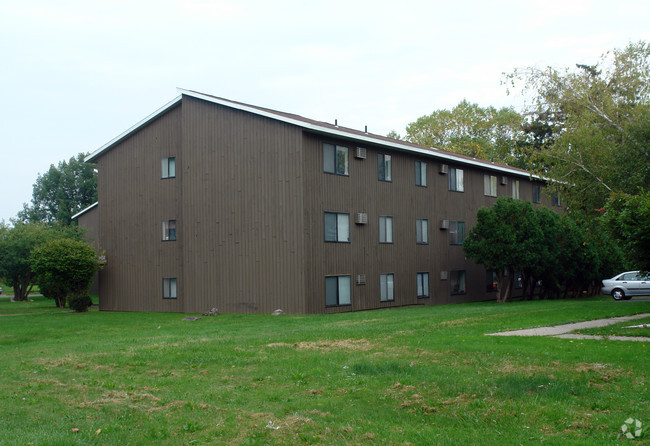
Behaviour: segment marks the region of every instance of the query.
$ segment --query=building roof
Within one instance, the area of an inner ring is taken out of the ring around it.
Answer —
[[[98,206],[98,202],[96,202],[75,214],[70,218],[73,220],[84,214],[89,211]]]
[[[242,103],[195,91],[178,88],[180,95],[153,113],[98,149],[87,158],[86,162],[93,162],[104,153],[142,127],[176,107],[180,105],[183,96],[188,96],[234,109],[251,113],[294,125],[312,132],[348,140],[356,144],[374,144],[395,150],[420,154],[443,161],[473,166],[518,176],[527,177],[532,176],[529,172],[521,169],[459,154],[435,148],[420,145],[358,130],[344,127],[329,123],[310,119],[297,115],[248,104]]]

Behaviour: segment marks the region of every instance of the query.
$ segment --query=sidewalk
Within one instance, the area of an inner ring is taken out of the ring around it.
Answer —
[[[650,339],[646,337],[600,336],[573,334],[569,334],[570,332],[583,329],[600,327],[642,318],[650,317],[650,313],[644,313],[631,316],[616,317],[554,326],[541,327],[504,332],[485,334],[488,336],[548,336],[561,338],[578,339],[600,339],[619,340],[642,341],[650,341]]]

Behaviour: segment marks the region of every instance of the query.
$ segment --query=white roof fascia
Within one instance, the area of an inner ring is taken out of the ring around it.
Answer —
[[[378,139],[371,136],[357,135],[340,130],[336,130],[306,122],[294,119],[241,104],[235,103],[193,91],[177,88],[177,90],[183,94],[228,107],[248,112],[291,124],[317,132],[349,139],[353,139],[379,145],[388,146],[398,150],[416,153],[431,157],[450,160],[458,163],[471,165],[490,170],[494,170],[519,176],[529,178],[540,178],[529,173],[501,166],[490,166],[488,161],[480,162],[457,157],[450,153],[446,152],[431,152],[440,150],[435,148],[425,149],[421,149],[402,144],[397,141],[393,142]]]
[[[180,95],[149,115],[145,118],[105,144],[87,157],[84,161],[89,162],[118,142],[122,140],[141,127],[152,121],[167,111],[181,101],[182,96]]]
[[[95,202],[89,206],[72,216],[71,219],[73,220],[95,207],[98,206],[98,202]]]

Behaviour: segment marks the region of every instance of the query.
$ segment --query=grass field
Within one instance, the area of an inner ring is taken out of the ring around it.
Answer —
[[[650,433],[635,441],[620,438],[620,426],[630,416],[650,425],[648,343],[532,337],[487,337],[484,333],[650,312],[650,302],[615,302],[607,296],[580,300],[466,304],[410,308],[320,316],[221,315],[188,322],[179,314],[89,312],[81,315],[55,309],[53,302],[39,298],[30,303],[13,303],[0,298],[0,335],[0,444],[43,445],[102,444],[388,444],[459,445],[553,444],[557,445],[648,444]]]

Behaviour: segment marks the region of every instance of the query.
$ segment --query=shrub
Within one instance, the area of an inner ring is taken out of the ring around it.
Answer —
[[[94,248],[87,243],[70,239],[59,239],[49,241],[33,250],[30,259],[32,269],[36,275],[38,285],[44,296],[55,300],[57,307],[64,308],[67,296],[80,296],[87,295],[94,273],[99,270],[101,266]]]
[[[86,294],[78,294],[71,296],[68,300],[68,304],[71,309],[77,312],[87,312],[89,308],[93,303],[91,297]]]

